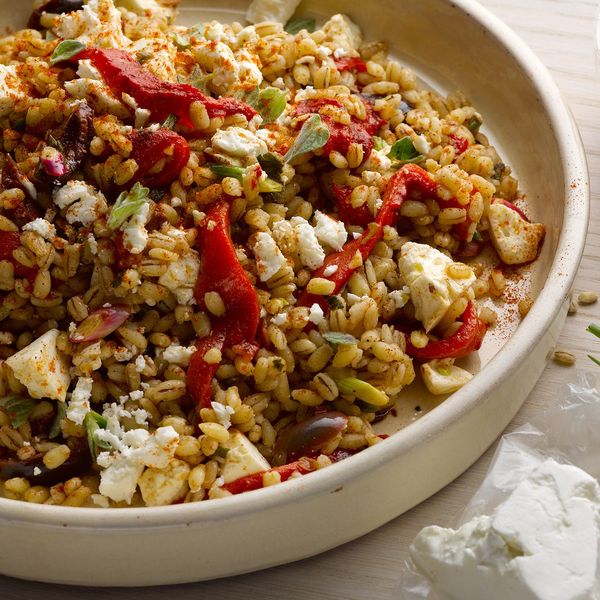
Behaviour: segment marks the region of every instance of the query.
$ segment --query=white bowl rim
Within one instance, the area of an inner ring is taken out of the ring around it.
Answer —
[[[161,507],[139,507],[106,509],[93,507],[77,510],[71,507],[40,505],[0,498],[0,520],[50,527],[113,530],[186,526],[207,521],[227,521],[242,517],[333,490],[368,471],[377,469],[420,441],[435,436],[445,427],[473,409],[487,389],[491,388],[516,366],[521,357],[529,353],[551,320],[560,310],[568,294],[583,253],[589,217],[589,183],[583,146],[570,112],[548,70],[521,38],[499,19],[475,0],[451,0],[450,4],[475,20],[499,41],[518,62],[540,94],[541,101],[561,145],[559,149],[566,175],[565,202],[563,225],[547,281],[528,315],[508,341],[472,381],[433,410],[409,426],[378,444],[342,461],[304,477],[288,481],[284,486],[274,486],[215,500]]]

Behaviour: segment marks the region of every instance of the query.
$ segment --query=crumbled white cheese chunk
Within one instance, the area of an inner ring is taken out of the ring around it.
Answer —
[[[320,211],[316,211],[314,216],[315,218],[315,234],[320,243],[330,246],[334,250],[341,250],[347,239],[348,235],[343,222],[333,219]]]
[[[14,111],[15,107],[23,104],[25,107],[29,99],[33,97],[31,87],[21,75],[21,71],[26,65],[12,65],[8,66],[0,64],[0,118],[7,116]]]
[[[413,242],[406,242],[401,249],[401,256],[398,262],[401,275],[409,288],[411,299],[415,307],[415,317],[422,322],[428,332],[439,323],[452,303],[461,296],[465,294],[476,278],[471,268],[465,267],[466,277],[453,277],[448,272],[448,267],[453,264],[452,259],[438,250],[427,245]]]
[[[76,40],[86,45],[107,48],[125,48],[131,44],[130,40],[124,35],[121,14],[115,6],[112,0],[89,0],[81,10],[61,14],[52,29],[53,33],[59,38]]]
[[[55,226],[51,223],[42,218],[37,218],[32,221],[23,225],[22,230],[25,231],[32,231],[37,233],[45,239],[51,241],[56,235],[56,230]]]
[[[145,227],[148,220],[150,208],[150,204],[146,201],[121,227],[123,234],[123,245],[131,254],[140,254],[145,248],[147,244],[149,235]]]
[[[70,224],[79,222],[85,225],[89,225],[95,222],[108,211],[106,199],[102,193],[91,186],[82,181],[72,180],[53,192],[53,201],[61,210],[66,208],[65,217]]]
[[[268,470],[271,468],[269,463],[247,437],[241,433],[235,430],[230,432],[230,439],[222,445],[228,450],[222,472],[223,482],[228,483],[245,476]]]
[[[162,358],[169,363],[178,365],[184,367],[188,366],[192,355],[196,352],[196,346],[185,347],[178,344],[173,344],[164,349],[162,353]]]
[[[487,211],[490,226],[489,230],[491,240],[502,261],[506,264],[520,264],[532,261],[537,257],[539,246],[545,234],[545,227],[541,224],[527,222],[514,210],[499,201],[494,201]]]
[[[65,90],[74,98],[87,101],[90,106],[98,113],[103,114],[111,114],[123,119],[129,118],[130,114],[130,110],[117,98],[113,94],[108,86],[102,81],[86,78],[81,78],[68,81],[64,83]]]
[[[287,313],[283,312],[275,315],[271,318],[271,322],[276,325],[279,326],[283,325],[288,322],[289,317]]]
[[[146,367],[146,361],[143,355],[140,355],[136,357],[135,364],[135,368],[138,373],[141,373]]]
[[[87,237],[87,240],[90,252],[93,255],[97,255],[98,251],[98,245],[97,241],[94,236],[93,233],[89,233]]]
[[[79,376],[76,386],[71,395],[71,398],[66,409],[66,415],[69,420],[79,425],[83,424],[84,419],[86,415],[90,410],[90,400],[92,392],[93,379]]]
[[[143,500],[147,506],[163,506],[171,504],[184,497],[188,489],[188,485],[187,481],[191,469],[186,462],[174,458],[169,461],[167,466],[163,468],[150,468],[146,469],[139,479],[138,483]]]
[[[600,487],[595,479],[577,467],[560,464],[548,458],[518,485],[506,501],[490,516],[480,516],[464,524],[457,530],[429,527],[422,530],[410,547],[410,554],[418,569],[432,581],[436,591],[453,600],[482,599],[491,600],[579,600],[595,598],[595,583],[597,578],[600,502]]]
[[[415,149],[422,155],[425,156],[428,154],[431,149],[431,146],[424,135],[417,135],[412,141]]]
[[[403,286],[402,290],[394,290],[388,293],[388,297],[394,301],[395,307],[397,309],[403,308],[407,303],[410,299],[410,291],[408,286]]]
[[[335,14],[322,27],[323,31],[326,35],[326,40],[324,43],[334,50],[341,49],[349,53],[353,53],[361,45],[362,39],[360,28],[346,15],[340,14]]]
[[[69,363],[66,357],[57,350],[57,339],[60,332],[56,329],[51,329],[24,348],[6,359],[6,363],[12,370],[15,377],[27,388],[29,395],[33,398],[50,398],[64,402],[70,382]]]
[[[36,476],[40,475],[42,472],[42,471],[39,467],[35,466],[33,470],[33,475]]]
[[[309,312],[309,316],[308,318],[310,322],[319,325],[324,319],[324,313],[322,309],[319,304],[315,303],[310,306]]]
[[[228,430],[231,426],[231,417],[235,411],[231,406],[225,405],[218,402],[211,402],[211,406],[215,413],[220,424]]]
[[[175,296],[179,304],[183,305],[187,305],[195,303],[193,291],[199,273],[200,263],[197,252],[191,250],[182,256],[179,260],[170,262],[168,268],[158,279],[158,283],[169,289]]]
[[[261,281],[267,281],[277,273],[281,268],[287,264],[284,256],[277,245],[275,241],[269,233],[265,232],[259,232],[255,234],[253,244],[253,251],[255,255],[257,272]]]
[[[249,22],[254,24],[266,21],[285,23],[291,18],[301,0],[253,0],[247,10],[246,14],[246,18]]]
[[[325,253],[318,240],[314,229],[303,217],[295,216],[291,218],[291,223],[295,236],[297,237],[300,262],[311,270],[314,270],[324,263]]]
[[[249,130],[239,127],[231,127],[224,130],[217,130],[211,140],[212,147],[219,151],[237,157],[254,157],[267,152],[268,148],[265,142]]]

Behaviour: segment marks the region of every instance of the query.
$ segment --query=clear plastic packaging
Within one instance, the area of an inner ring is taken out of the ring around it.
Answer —
[[[477,516],[490,514],[509,497],[518,484],[547,459],[552,458],[559,462],[574,465],[587,472],[595,478],[600,480],[600,394],[597,377],[592,373],[578,372],[576,379],[561,389],[555,407],[547,410],[534,422],[502,437],[483,482],[455,523],[449,525],[456,528]],[[417,571],[411,560],[404,564],[397,593],[393,596],[395,600],[448,600],[447,595],[433,589],[431,583]],[[600,582],[597,582],[593,600],[600,598]]]

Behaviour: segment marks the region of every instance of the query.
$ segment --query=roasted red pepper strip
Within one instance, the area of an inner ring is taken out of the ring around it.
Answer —
[[[169,129],[160,129],[153,131],[148,129],[134,130],[130,138],[134,147],[130,157],[135,160],[138,165],[138,169],[133,178],[127,185],[130,186],[133,182],[138,181],[151,188],[158,188],[166,186],[179,176],[180,171],[187,164],[190,154],[190,149],[186,139]],[[163,169],[155,174],[147,174],[162,157],[168,160]],[[165,152],[169,148],[173,148],[171,156],[167,156]]]
[[[366,203],[358,207],[353,207],[351,203],[352,188],[332,183],[331,188],[331,193],[335,200],[339,219],[347,224],[365,227],[374,219]]]
[[[14,272],[15,276],[28,279],[32,284],[38,272],[37,268],[28,267],[22,264],[13,257],[13,251],[20,247],[20,234],[17,232],[0,231],[0,260],[8,261],[14,265]]]
[[[359,57],[355,57],[345,56],[334,60],[338,71],[354,71],[358,73],[362,73],[367,71],[367,67],[365,61]]]
[[[352,143],[358,143],[363,147],[364,159],[368,158],[373,148],[372,136],[376,134],[385,122],[375,112],[370,102],[363,99],[365,110],[365,117],[363,121],[354,116],[349,124],[341,124],[326,114],[320,114],[322,120],[326,125],[330,134],[329,139],[324,147],[324,154],[328,155],[331,151],[337,151],[346,156]],[[299,116],[304,114],[319,113],[323,106],[327,105],[342,109],[341,103],[332,99],[314,99],[300,102],[296,105],[292,113],[293,116]]]
[[[360,237],[345,244],[341,251],[328,255],[320,268],[313,272],[312,276],[326,278],[335,283],[333,294],[337,294],[346,284],[352,274],[362,263],[354,259],[359,251],[363,261],[369,256],[377,243],[383,236],[384,226],[393,225],[397,212],[410,192],[419,191],[423,197],[435,195],[437,191],[437,185],[425,170],[415,164],[406,164],[390,178],[385,191],[382,207],[377,215],[376,221],[369,226]],[[316,302],[325,310],[329,310],[326,300],[323,296],[314,295],[304,291],[298,299],[298,306],[309,306]],[[324,272],[332,265],[338,266],[336,270],[331,276],[325,276]]]
[[[410,343],[410,339],[407,338],[407,342],[406,353],[411,357],[423,361],[427,361],[435,359],[454,358],[461,358],[466,356],[479,349],[486,332],[487,328],[484,322],[478,317],[476,309],[472,302],[469,302],[464,312],[461,317],[462,325],[456,333],[449,337],[436,342],[430,342],[423,348],[417,348]]]
[[[188,390],[196,402],[198,409],[210,406],[211,394],[211,381],[219,364],[208,364],[204,359],[205,353],[213,347],[221,351],[231,347],[236,353],[252,357],[258,349],[255,339],[259,322],[259,306],[255,289],[238,260],[230,235],[230,201],[226,196],[212,205],[203,222],[198,228],[198,240],[201,263],[201,272],[195,286],[194,295],[201,308],[205,307],[205,293],[210,292],[218,292],[226,306],[227,312],[221,317],[213,317],[211,335],[196,341],[197,350],[192,356],[187,374]]]
[[[126,51],[117,49],[86,48],[75,56],[74,60],[89,59],[100,72],[105,82],[118,97],[124,92],[132,96],[140,107],[150,109],[153,121],[163,121],[169,114],[176,114],[179,125],[194,129],[193,123],[190,117],[190,106],[192,102],[199,101],[204,105],[210,118],[242,114],[249,120],[257,114],[253,108],[238,100],[231,98],[213,98],[204,94],[199,90],[189,85],[162,81],[147,70]]]
[[[315,470],[314,464],[306,458],[297,461],[265,471],[242,477],[236,480],[230,482],[223,485],[222,488],[233,494],[237,494],[253,490],[259,489],[263,487],[263,475],[266,473],[278,473],[282,482],[287,480],[295,473],[305,474]]]

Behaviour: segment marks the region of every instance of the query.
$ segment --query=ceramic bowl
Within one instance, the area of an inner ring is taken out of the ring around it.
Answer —
[[[515,304],[506,306],[499,326],[488,339],[472,367],[481,369],[472,382],[442,403],[425,397],[420,390],[400,402],[397,419],[386,419],[384,429],[397,432],[380,444],[328,468],[285,484],[223,499],[183,505],[137,509],[79,509],[30,504],[0,499],[0,573],[22,578],[81,585],[151,585],[196,581],[242,573],[300,559],[326,550],[363,535],[423,501],[457,477],[483,453],[512,419],[542,372],[566,314],[566,299],[582,254],[587,227],[589,195],[585,159],[576,128],[555,84],[542,64],[512,31],[473,0],[373,0],[361,6],[340,0],[304,0],[299,11],[324,19],[337,12],[347,12],[363,29],[365,40],[388,40],[391,54],[414,68],[424,83],[442,92],[462,89],[485,118],[484,129],[508,164],[512,165],[529,199],[533,218],[546,224],[548,233],[539,260],[519,278],[521,287],[537,298],[529,314],[516,329]],[[246,0],[227,0],[221,3],[184,0],[179,21],[190,24],[210,18],[243,21]],[[14,28],[25,26],[30,1],[0,4],[0,22]],[[426,414],[414,419],[414,394],[419,394]]]

